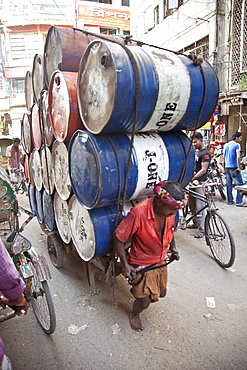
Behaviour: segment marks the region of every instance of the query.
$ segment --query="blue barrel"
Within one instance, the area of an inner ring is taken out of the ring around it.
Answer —
[[[53,196],[51,195],[44,189],[43,191],[42,198],[43,219],[43,223],[44,222],[47,229],[47,230],[52,231],[58,230],[57,229],[53,205]]]
[[[30,184],[29,183],[28,190],[28,194],[30,209],[33,214],[35,214],[37,213],[37,209],[36,194],[36,189],[34,185]]]
[[[81,118],[87,130],[94,134],[121,132],[131,132],[134,123],[135,95],[139,92],[139,97],[135,132],[146,131],[194,130],[204,125],[210,117],[216,106],[219,90],[218,80],[215,71],[206,61],[200,64],[194,64],[191,58],[168,51],[146,46],[140,47],[135,45],[124,48],[117,44],[96,40],[89,44],[81,61],[78,74],[78,102]],[[139,80],[134,78],[139,75]]]
[[[118,44],[95,39],[87,48],[81,60],[78,75],[78,102],[80,114],[86,129],[95,134],[106,132],[131,132],[134,120],[135,98],[137,89],[134,71],[132,63],[128,54],[123,47]],[[133,46],[130,51],[137,66],[136,76],[139,76],[140,90],[137,117],[136,131],[141,130],[148,121],[154,109],[156,103],[159,87],[158,80],[154,65],[151,60],[150,56],[137,46]]]
[[[102,134],[95,136],[87,131],[77,131],[73,136],[70,143],[68,151],[69,159],[69,171],[72,188],[75,195],[80,203],[88,209],[109,205],[117,203],[119,192],[122,199],[126,175],[128,155],[130,148],[130,137],[126,134],[118,134],[109,136]],[[182,183],[183,186],[187,185],[193,175],[194,161],[194,151],[190,146],[190,141],[184,133],[180,132],[158,133],[157,132],[135,134],[128,178],[125,200],[139,199],[153,195],[153,187],[158,181],[167,179],[168,180],[178,181],[181,175],[183,166],[186,158],[186,148],[192,150],[188,158],[187,167]],[[168,135],[167,140],[163,139]]]
[[[183,187],[187,185],[193,176],[194,171],[194,167],[195,155],[194,150],[189,141],[186,135],[185,135],[180,131],[172,131],[170,132],[160,132],[159,134],[164,142],[167,149],[169,160],[169,173],[168,177],[169,181],[180,182]],[[186,158],[188,155],[186,168],[183,174],[183,167],[186,162]]]
[[[116,205],[112,206],[97,208],[90,210],[88,210],[80,204],[74,195],[70,198],[68,206],[70,226],[73,243],[79,255],[84,261],[88,261],[94,258],[105,255],[111,251],[112,245],[112,240],[113,232],[116,227],[116,219],[117,207]],[[138,201],[125,203],[119,222],[124,218],[129,211]]]
[[[174,129],[177,130],[195,130],[203,126],[209,119],[213,113],[218,100],[219,88],[218,80],[217,76],[215,72],[209,63],[205,62],[199,65],[194,65],[191,59],[185,56],[181,55],[179,57],[187,67],[190,75],[191,83],[191,91],[190,100],[186,112],[181,120]]]
[[[44,219],[43,208],[43,204],[42,200],[43,196],[43,187],[40,191],[36,188],[35,194],[36,200],[36,215],[39,223],[43,223]]]

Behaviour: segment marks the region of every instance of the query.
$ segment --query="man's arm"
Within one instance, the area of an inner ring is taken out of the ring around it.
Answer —
[[[11,305],[24,306],[25,315],[28,310],[28,306],[26,300],[22,294],[26,287],[18,272],[3,243],[0,238],[0,290],[2,293],[3,297],[0,302],[1,306],[5,307],[5,305]]]
[[[176,260],[179,260],[180,256],[179,255],[178,249],[177,251],[174,235],[170,244],[169,250],[174,254]]]
[[[202,168],[196,173],[192,179],[192,181],[197,179],[199,178],[207,172],[210,162],[208,161],[206,162],[202,162],[201,165]]]
[[[122,272],[123,276],[127,278],[132,279],[131,274],[131,272],[135,270],[134,267],[128,264],[126,256],[125,247],[124,243],[122,242],[116,237],[115,233],[115,231],[113,235],[114,243],[115,247],[118,255],[121,261],[122,267]]]
[[[238,168],[235,170],[238,171],[240,172],[241,170],[241,151],[242,150],[238,149],[236,151],[237,158]]]

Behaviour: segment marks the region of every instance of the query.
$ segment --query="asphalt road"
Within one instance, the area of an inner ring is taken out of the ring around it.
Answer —
[[[236,260],[232,268],[223,270],[214,260],[204,240],[194,238],[191,230],[178,230],[175,235],[181,258],[169,266],[169,277],[167,297],[152,305],[141,315],[145,330],[138,334],[130,328],[128,319],[133,300],[127,282],[122,276],[118,276],[116,293],[117,307],[113,306],[112,290],[106,283],[104,274],[101,270],[95,269],[96,283],[96,291],[89,290],[80,258],[75,251],[65,254],[64,267],[58,270],[50,262],[46,247],[46,236],[42,231],[36,219],[32,220],[23,233],[46,257],[53,277],[49,283],[56,311],[57,325],[55,333],[49,337],[42,331],[31,308],[27,316],[18,317],[0,324],[1,336],[5,343],[5,350],[11,359],[14,370],[54,370],[58,369],[87,370],[162,369],[174,369],[247,370],[247,271],[246,267],[247,255],[246,241],[247,231],[247,209],[228,205],[217,197],[217,204],[222,214],[228,222],[233,233],[237,249]],[[208,298],[214,297],[215,307],[208,307]],[[27,199],[21,195],[19,203],[25,206]]]

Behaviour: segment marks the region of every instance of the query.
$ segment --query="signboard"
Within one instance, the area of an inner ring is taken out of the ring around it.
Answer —
[[[91,25],[106,26],[123,28],[128,29],[130,28],[130,12],[129,7],[117,7],[112,5],[101,3],[83,1],[78,4],[78,20],[83,20],[85,25]]]

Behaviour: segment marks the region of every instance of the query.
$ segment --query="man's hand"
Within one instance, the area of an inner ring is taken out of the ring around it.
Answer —
[[[170,246],[169,251],[172,252],[175,260],[179,260],[180,258],[179,252],[178,251],[175,246]]]
[[[124,277],[129,279],[132,280],[133,278],[131,274],[131,272],[135,271],[134,267],[128,264],[129,263],[124,263],[126,264],[122,265],[122,273]]]
[[[26,300],[24,296],[22,295],[14,299],[12,299],[10,300],[4,297],[2,297],[0,303],[3,308],[5,308],[7,306],[21,306],[24,311],[24,315],[26,315],[28,311],[28,305]],[[19,316],[23,313],[19,312],[16,314]]]

